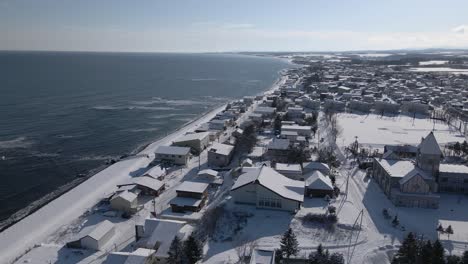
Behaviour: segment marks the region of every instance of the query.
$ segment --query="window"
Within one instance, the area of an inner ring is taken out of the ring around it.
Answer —
[[[181,154],[180,156],[179,154],[178,158],[182,158]]]
[[[266,207],[270,207],[270,201],[266,200],[265,201],[265,205]]]
[[[464,183],[468,183],[468,179],[464,179]]]
[[[172,155],[172,158],[175,158],[175,155]]]
[[[448,178],[446,177],[442,177],[441,180],[441,182],[448,182]]]
[[[263,200],[259,200],[259,206],[264,206],[264,201]]]

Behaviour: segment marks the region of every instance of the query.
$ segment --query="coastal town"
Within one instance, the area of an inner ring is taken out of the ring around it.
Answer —
[[[71,190],[0,233],[0,255],[5,263],[142,263],[248,263],[255,264],[288,263],[392,263],[402,255],[403,242],[410,236],[442,246],[443,255],[462,257],[468,249],[468,217],[466,213],[468,185],[468,55],[442,52],[409,54],[395,53],[388,54],[341,53],[293,54],[260,54],[291,60],[295,66],[281,72],[278,81],[265,93],[232,101],[213,110],[170,135],[148,146],[138,154],[123,158]]]

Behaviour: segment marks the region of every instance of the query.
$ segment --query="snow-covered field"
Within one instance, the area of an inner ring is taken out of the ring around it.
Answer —
[[[434,123],[432,120],[425,118],[414,118],[402,115],[396,116],[383,116],[372,114],[366,115],[343,113],[338,115],[338,124],[342,129],[342,133],[337,140],[337,144],[343,146],[347,146],[356,140],[355,136],[361,145],[368,146],[375,148],[383,148],[384,145],[393,144],[405,144],[416,145],[420,143],[421,138],[433,131],[438,142],[442,145],[449,142],[464,141],[464,136],[454,128],[449,126],[445,123],[438,121]]]

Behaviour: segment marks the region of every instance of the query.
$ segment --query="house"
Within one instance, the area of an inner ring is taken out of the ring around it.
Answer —
[[[391,151],[396,154],[399,158],[415,158],[418,152],[418,148],[417,146],[407,145],[385,145],[384,148],[384,153]]]
[[[439,169],[439,179],[438,184],[440,192],[449,192],[464,193],[464,194],[468,193],[468,166],[460,164],[440,164]]]
[[[207,197],[209,184],[208,183],[189,181],[184,181],[178,186],[176,190],[177,196],[170,201],[170,205],[173,212],[183,213],[187,211],[198,212],[203,207]]]
[[[334,193],[334,188],[332,183],[329,177],[325,175],[321,172],[317,170],[316,170],[311,173],[305,176],[306,177],[305,184],[306,188],[305,193],[306,191],[306,196],[313,197],[323,197],[327,196],[332,197]]]
[[[223,179],[220,177],[218,172],[214,170],[210,169],[205,169],[198,172],[197,177],[197,181],[205,182],[215,186],[224,184],[223,183]]]
[[[153,264],[156,260],[155,255],[156,251],[152,249],[138,248],[132,252],[111,252],[107,257],[105,264]]]
[[[155,263],[166,263],[168,256],[170,245],[175,236],[177,236],[182,240],[186,238],[192,230],[187,226],[185,221],[181,221],[165,219],[151,218],[146,218],[143,225],[140,224],[136,226],[137,246],[157,251],[154,253]]]
[[[274,250],[256,249],[258,248],[254,249],[251,255],[250,264],[274,264],[275,262],[275,252]]]
[[[142,176],[140,177],[136,177],[134,181],[135,184],[142,194],[154,196],[158,196],[162,193],[165,188],[165,183],[157,179],[147,176]]]
[[[299,164],[275,163],[275,170],[285,176],[291,179],[298,180],[303,180],[302,173],[301,165]]]
[[[144,176],[152,177],[152,178],[160,180],[164,179],[164,178],[166,174],[167,173],[165,168],[164,168],[159,165],[157,165],[150,169],[146,172],[145,172]]]
[[[190,155],[190,148],[188,147],[166,146],[160,146],[156,149],[155,153],[155,157],[157,160],[166,161],[179,165],[187,165]]]
[[[267,147],[267,155],[272,159],[280,161],[285,161],[287,160],[287,156],[290,151],[290,140],[288,139],[279,139],[275,138],[271,141],[270,141]]]
[[[442,153],[436,140],[432,132],[427,137],[423,139],[418,147],[418,151],[415,162],[407,160],[380,159],[374,158],[373,170],[372,175],[383,191],[395,205],[409,207],[438,208],[439,202],[439,196],[434,194],[437,190],[436,176],[439,169],[440,161]]]
[[[282,175],[271,168],[266,166],[261,167],[243,168],[242,172],[231,189],[231,194],[235,202],[255,205],[258,208],[282,210],[293,212],[299,210],[304,200],[304,182],[290,179]]]
[[[307,162],[303,163],[303,174],[305,175],[317,170],[321,172],[323,173],[321,174],[327,175],[330,173],[330,169],[328,165],[324,163],[318,162]]]
[[[115,233],[115,228],[113,223],[107,220],[105,220],[94,226],[90,226],[83,229],[80,233],[81,238],[77,240],[67,243],[67,247],[76,248],[82,248],[96,250],[102,250],[111,244],[113,237]]]
[[[195,133],[187,134],[178,138],[177,140],[173,141],[172,145],[175,146],[184,147],[188,147],[192,149],[195,153],[200,153],[205,149],[208,147],[210,140],[210,133],[208,132],[203,132],[199,133]]]
[[[138,207],[137,200],[137,194],[128,191],[124,191],[122,192],[117,194],[111,198],[110,203],[111,208],[115,210],[121,211],[132,214],[136,212]]]
[[[230,162],[233,154],[234,146],[219,143],[215,143],[209,148],[208,153],[208,164],[209,166],[222,167],[228,166]]]
[[[281,131],[296,132],[298,136],[303,136],[307,138],[310,138],[311,136],[311,126],[290,125],[289,125],[282,125],[281,127]]]

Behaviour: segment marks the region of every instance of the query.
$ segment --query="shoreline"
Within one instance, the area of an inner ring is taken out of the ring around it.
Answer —
[[[49,194],[40,199],[46,198],[45,202],[31,210],[20,219],[9,224],[0,231],[0,253],[7,262],[13,261],[39,243],[44,242],[44,240],[62,226],[68,225],[74,220],[79,217],[93,206],[100,200],[107,195],[113,192],[117,183],[121,182],[130,177],[133,172],[146,168],[154,160],[145,156],[153,153],[158,146],[169,144],[173,140],[191,130],[197,126],[210,120],[225,108],[229,102],[216,106],[190,121],[175,130],[170,132],[165,136],[157,139],[147,144],[143,144],[135,149],[129,157],[119,160],[115,163],[104,167],[102,170],[90,172],[91,176],[78,180],[76,185],[67,186],[67,183],[59,188],[67,187],[56,196],[48,199]],[[283,81],[285,77],[284,72],[291,68],[286,68],[276,73],[278,76],[274,82],[263,91],[256,94],[266,94],[278,88],[279,84]],[[27,237],[21,234],[27,232]],[[69,204],[72,200],[76,204]]]

